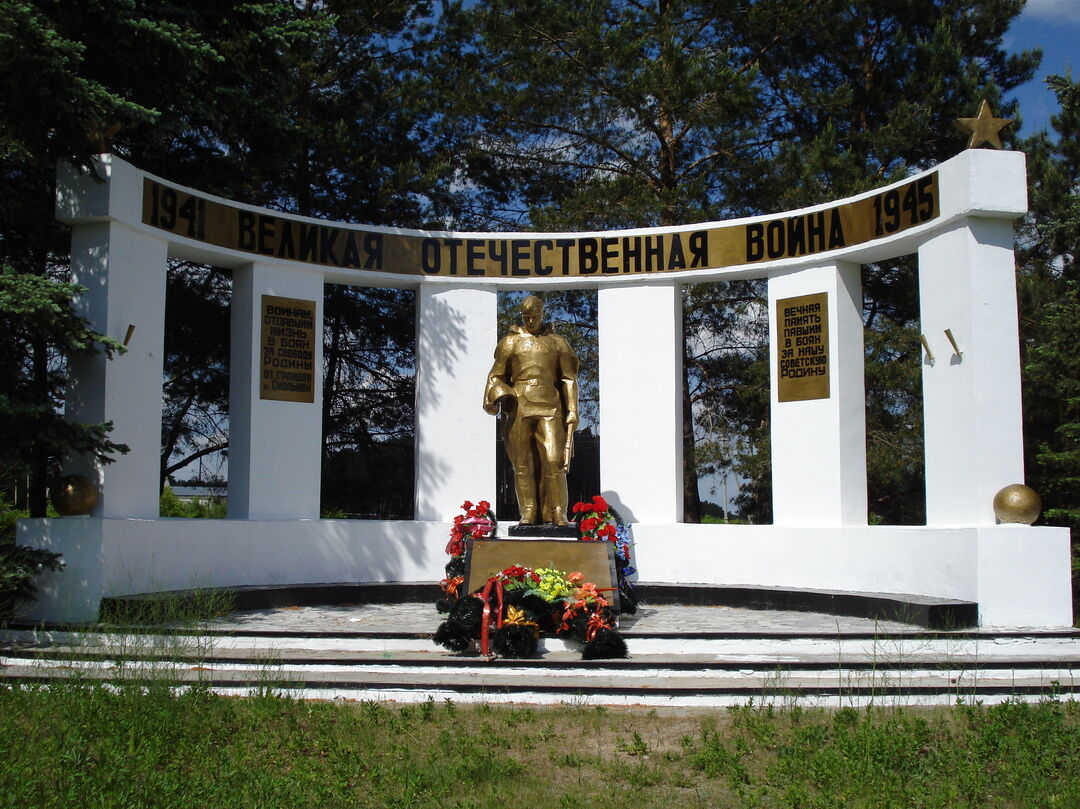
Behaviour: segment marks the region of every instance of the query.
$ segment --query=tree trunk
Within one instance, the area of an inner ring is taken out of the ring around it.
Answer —
[[[47,516],[47,497],[49,470],[49,456],[47,447],[38,440],[33,446],[31,454],[31,471],[29,484],[28,501],[29,516],[33,518],[43,518]],[[47,401],[49,397],[48,364],[48,349],[43,340],[33,340],[32,372],[33,376],[32,384],[41,401]]]
[[[684,514],[683,521],[689,523],[699,523],[701,519],[701,504],[698,483],[698,469],[697,465],[692,402],[690,393],[689,360],[686,342],[684,335],[682,348],[683,354],[682,404],[683,414],[683,442]]]
[[[324,333],[326,328],[330,328],[330,345],[324,345],[324,358],[326,367],[324,377],[322,409],[323,443],[321,456],[324,466],[329,453],[329,441],[332,430],[332,410],[336,390],[338,366],[340,360],[341,320],[337,312],[337,304],[341,291],[330,286],[324,297]]]

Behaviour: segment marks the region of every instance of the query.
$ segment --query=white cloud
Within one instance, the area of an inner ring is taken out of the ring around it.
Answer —
[[[1028,0],[1024,12],[1028,16],[1054,22],[1080,22],[1080,0]]]

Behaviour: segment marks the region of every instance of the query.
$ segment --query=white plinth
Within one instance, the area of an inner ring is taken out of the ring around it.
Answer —
[[[416,403],[416,464],[415,519],[422,520],[448,520],[460,513],[462,501],[496,500],[496,420],[482,410],[484,386],[493,361],[497,340],[497,290],[423,285],[418,296]]]
[[[230,375],[230,434],[228,508],[231,519],[275,519],[318,518],[320,511],[322,420],[322,332],[323,286],[321,273],[287,271],[274,265],[254,264],[233,271],[232,344]],[[262,399],[260,395],[262,306],[263,295],[315,302],[315,385],[314,402],[297,402]]]
[[[634,562],[644,582],[762,586],[926,595],[979,602],[982,626],[1070,627],[1072,620],[1069,580],[1069,530],[1020,526],[947,527],[777,526],[634,524]],[[24,617],[55,621],[94,621],[100,597],[191,588],[341,582],[431,581],[433,600],[444,571],[449,522],[177,520],[108,520],[70,518],[19,521],[19,543],[62,552],[68,567],[63,572],[43,574],[38,580],[41,596]]]
[[[601,491],[628,521],[679,522],[683,516],[682,387],[682,344],[681,289],[677,283],[661,283],[646,285],[598,289],[598,343],[599,355]]]
[[[769,278],[771,398],[771,445],[774,525],[865,525],[867,517],[865,401],[863,381],[863,332],[860,266],[841,262]],[[778,401],[780,329],[775,317],[777,300],[819,293],[827,294],[829,378],[828,398],[800,401]]]

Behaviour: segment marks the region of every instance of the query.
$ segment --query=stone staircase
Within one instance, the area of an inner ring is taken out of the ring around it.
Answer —
[[[164,678],[182,684],[204,683],[218,693],[240,695],[270,691],[299,698],[411,702],[436,701],[548,704],[713,707],[750,703],[797,704],[806,706],[921,705],[1076,697],[1080,692],[1080,632],[1069,630],[969,630],[953,632],[885,629],[881,631],[787,632],[624,629],[630,657],[624,660],[582,661],[578,650],[560,639],[543,639],[535,660],[488,659],[476,653],[451,654],[433,645],[429,632],[385,629],[334,630],[245,628],[234,625],[208,625],[196,629],[103,632],[95,629],[15,627],[0,631],[0,678],[8,682],[46,682],[75,676],[87,680],[124,681]]]

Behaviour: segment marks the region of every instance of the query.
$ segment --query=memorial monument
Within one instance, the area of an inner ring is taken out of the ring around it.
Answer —
[[[447,532],[463,500],[495,499],[497,440],[491,418],[476,404],[481,380],[488,379],[485,406],[505,408],[524,521],[566,521],[565,471],[576,411],[573,355],[543,333],[541,309],[529,302],[520,329],[498,341],[498,290],[596,289],[600,443],[600,493],[633,528],[635,563],[647,583],[810,592],[832,591],[961,601],[977,609],[980,626],[1070,626],[1072,621],[1068,529],[1020,524],[995,514],[995,495],[1024,478],[1013,223],[1027,212],[1025,155],[971,148],[951,159],[889,185],[805,208],[719,222],[582,233],[467,233],[420,231],[317,220],[227,200],[149,174],[112,155],[101,155],[91,172],[60,165],[56,216],[72,228],[72,280],[87,289],[77,306],[92,328],[117,340],[135,334],[123,356],[72,358],[67,417],[88,423],[113,422],[114,438],[132,449],[109,466],[74,457],[64,471],[89,477],[101,496],[87,516],[19,521],[18,543],[63,553],[66,570],[42,575],[32,619],[94,621],[103,598],[193,587],[317,586],[321,583],[431,583],[443,578]],[[414,521],[320,519],[323,303],[326,284],[407,287],[417,291]],[[686,284],[751,278],[768,280],[772,525],[699,525],[683,523],[682,292]],[[169,258],[215,264],[232,272],[228,520],[161,519],[158,509],[166,273]],[[918,257],[927,525],[868,525],[862,275],[880,261],[909,254]],[[518,346],[551,344],[541,363]]]

